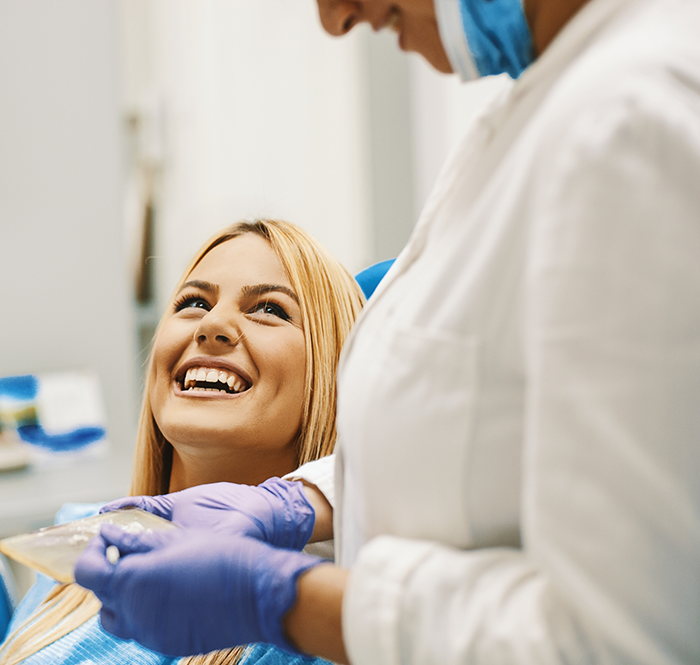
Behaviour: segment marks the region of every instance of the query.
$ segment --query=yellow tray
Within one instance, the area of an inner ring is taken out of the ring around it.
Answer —
[[[99,533],[101,524],[110,523],[117,525],[127,532],[136,534],[178,528],[172,522],[137,508],[127,508],[81,519],[55,526],[46,527],[30,533],[14,536],[0,540],[0,552],[20,563],[36,570],[64,583],[74,582],[74,571],[76,562],[92,537]]]

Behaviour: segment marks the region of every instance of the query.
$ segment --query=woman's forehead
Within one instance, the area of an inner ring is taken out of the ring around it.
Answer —
[[[226,283],[277,283],[290,287],[290,282],[282,262],[268,241],[256,234],[248,233],[222,242],[206,253],[184,281],[204,279],[208,281],[218,280]]]

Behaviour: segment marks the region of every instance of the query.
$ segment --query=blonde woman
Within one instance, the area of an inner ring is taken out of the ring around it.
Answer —
[[[292,224],[268,220],[235,224],[213,237],[195,256],[182,277],[157,330],[149,362],[139,427],[131,495],[157,495],[220,481],[252,485],[287,474],[305,462],[331,454],[335,441],[335,372],[341,347],[364,300],[355,280],[305,232]],[[264,658],[266,665],[289,663],[298,658],[264,645],[220,651],[176,660],[106,634],[98,620],[100,604],[93,594],[76,585],[57,585],[42,578],[29,593],[16,612],[0,656],[2,665],[24,662],[28,665],[88,663],[193,664],[254,663]]]

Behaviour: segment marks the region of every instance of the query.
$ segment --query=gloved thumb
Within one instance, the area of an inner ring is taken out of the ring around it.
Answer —
[[[166,539],[166,534],[170,534],[170,531],[162,531],[135,533],[130,533],[124,530],[119,526],[114,524],[106,523],[101,526],[100,534],[105,544],[105,548],[111,545],[117,548],[121,557],[133,554],[149,552],[162,546]]]
[[[107,592],[115,571],[115,566],[107,559],[106,552],[110,544],[118,548],[120,557],[130,554],[148,552],[161,545],[164,532],[156,532],[137,534],[128,533],[116,525],[107,523],[101,526],[100,534],[92,538],[76,563],[74,574],[76,582],[83,587],[91,590],[102,599]]]
[[[74,576],[77,583],[87,589],[94,591],[98,596],[105,591],[109,584],[113,571],[113,567],[106,558],[106,550],[108,545],[100,534],[92,538],[76,563]]]

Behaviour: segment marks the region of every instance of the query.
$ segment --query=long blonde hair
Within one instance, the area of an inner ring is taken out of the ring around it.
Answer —
[[[299,299],[306,347],[305,398],[301,424],[297,440],[297,463],[301,464],[331,454],[335,443],[336,384],[335,375],[341,348],[364,301],[361,290],[350,274],[316,241],[298,226],[275,219],[236,223],[212,237],[195,255],[175,288],[175,294],[205,255],[215,247],[227,241],[248,233],[256,234],[267,241],[278,256]],[[72,631],[99,612],[101,605],[92,593],[74,584],[56,586],[32,616],[9,637],[4,645],[0,665],[14,665]],[[168,492],[172,449],[155,422],[149,396],[149,390],[153,375],[153,352],[149,356],[137,437],[130,495],[156,495]],[[185,659],[186,665],[232,665],[240,660],[244,646]],[[163,323],[172,308],[173,297],[154,335],[156,340]]]

